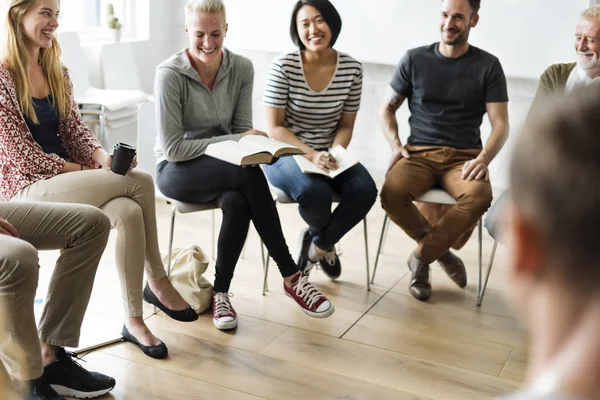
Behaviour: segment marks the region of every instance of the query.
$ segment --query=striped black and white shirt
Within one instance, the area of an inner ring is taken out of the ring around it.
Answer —
[[[331,80],[325,89],[319,92],[313,91],[306,81],[300,52],[296,51],[276,57],[271,65],[264,92],[263,103],[267,106],[286,109],[285,118],[285,127],[291,131],[304,143],[315,149],[327,149],[333,142],[342,113],[355,113],[359,110],[362,87],[362,64],[346,54],[337,51],[337,66]]]

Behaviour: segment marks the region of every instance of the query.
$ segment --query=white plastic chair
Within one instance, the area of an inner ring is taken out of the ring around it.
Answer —
[[[133,90],[143,92],[138,66],[136,61],[134,49],[132,43],[111,43],[102,46],[100,51],[101,55],[101,60],[103,83],[104,88],[108,90]],[[149,101],[153,101],[153,95],[144,92]]]
[[[483,282],[483,263],[482,259],[483,243],[483,229],[482,218],[480,218],[478,224],[478,289],[477,306],[481,306],[491,271],[498,243],[495,239],[486,274],[485,282]],[[452,205],[456,204],[456,200],[452,196],[442,189],[431,189],[414,201],[426,203],[442,204],[447,205]],[[384,219],[374,265],[371,283],[374,283],[375,276],[379,259],[387,233],[390,221],[386,213]]]
[[[148,100],[148,94],[138,90],[111,90],[95,88],[90,84],[88,68],[85,55],[76,32],[59,32],[58,37],[62,52],[61,61],[69,68],[74,87],[75,99],[79,105],[82,114],[88,123],[97,123],[100,127],[99,139],[105,147],[108,143],[107,122],[125,124],[134,122],[137,114],[137,106],[141,103]]]

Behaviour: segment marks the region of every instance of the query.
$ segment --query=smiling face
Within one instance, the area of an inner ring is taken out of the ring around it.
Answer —
[[[59,5],[59,0],[36,0],[34,4],[24,15],[21,22],[28,47],[47,48],[52,47],[53,40],[55,32],[59,25],[58,20],[60,3]]]
[[[186,33],[188,37],[190,54],[199,61],[203,63],[211,63],[220,61],[221,52],[228,27],[226,22],[224,13],[210,13],[196,12],[186,16]]]
[[[444,44],[453,46],[462,44],[467,42],[469,37],[470,29],[476,26],[479,18],[478,14],[473,14],[472,8],[467,0],[444,0],[442,3],[441,18],[441,25],[440,29],[442,34],[442,40]]]
[[[299,37],[306,50],[316,52],[327,50],[330,46],[332,35],[331,29],[319,11],[314,7],[305,4],[299,11],[296,19],[298,34]]]
[[[577,53],[579,67],[586,71],[593,78],[600,76],[600,21],[596,19],[588,17],[582,17],[579,22],[576,29],[576,39],[575,46]]]

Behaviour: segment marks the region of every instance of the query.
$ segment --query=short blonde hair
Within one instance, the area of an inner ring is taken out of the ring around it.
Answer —
[[[587,17],[592,18],[598,20],[600,20],[600,4],[597,4],[585,10],[581,15],[583,17]]]
[[[222,13],[226,19],[226,8],[222,0],[188,0],[185,7],[185,12],[186,22],[190,14],[199,12],[211,14]]]

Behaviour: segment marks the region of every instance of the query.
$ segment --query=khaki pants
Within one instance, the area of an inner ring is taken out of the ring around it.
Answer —
[[[463,180],[461,176],[464,163],[476,157],[481,150],[462,150],[446,147],[424,146],[405,146],[412,157],[406,159],[402,159],[389,171],[381,192],[382,205],[391,220],[401,227],[406,233],[418,243],[415,253],[423,262],[432,263],[444,253],[468,230],[472,228],[491,204],[492,192],[489,181],[474,181]],[[431,226],[413,203],[414,200],[436,185],[441,187],[456,199],[457,203],[449,209],[435,225]]]
[[[139,170],[132,171],[126,176],[117,175],[106,170],[88,170],[60,174],[50,179],[38,181],[24,188],[16,195],[15,199],[35,201],[89,204],[102,209],[118,232],[115,255],[126,315],[130,317],[138,317],[143,314],[142,301],[143,279],[144,269],[150,280],[163,278],[166,274],[159,251],[155,210],[155,191],[152,177],[146,172]]]
[[[102,212],[91,206],[16,202],[0,202],[0,216],[10,222],[20,234],[20,239],[0,234],[0,312],[5,314],[5,326],[2,331],[0,358],[5,362],[10,374],[20,380],[38,379],[43,373],[41,358],[40,340],[46,344],[63,347],[74,347],[78,345],[81,326],[91,293],[98,264],[107,242],[110,230],[110,222]],[[34,315],[34,299],[38,282],[38,250],[61,249],[61,253],[55,267],[49,284],[45,306],[41,318],[38,337]]]

